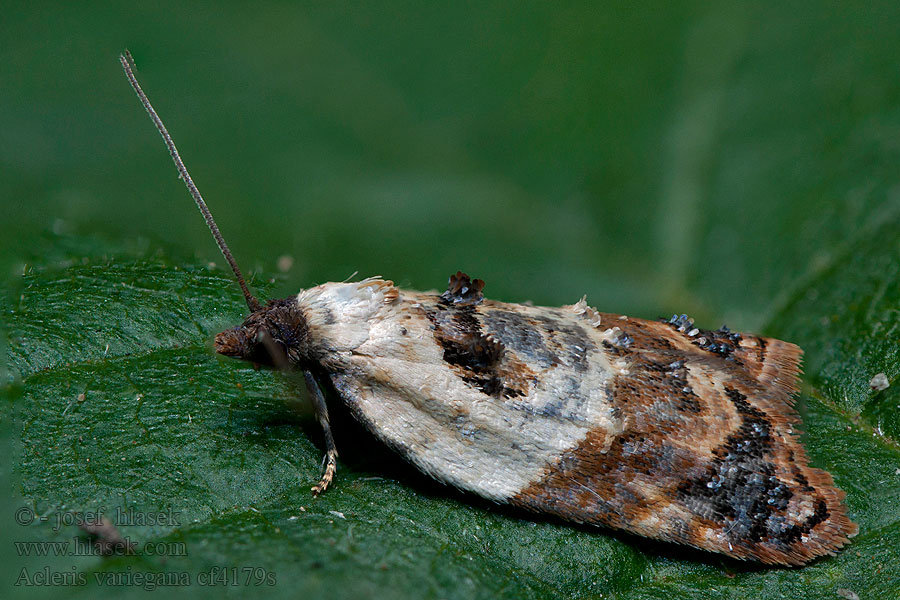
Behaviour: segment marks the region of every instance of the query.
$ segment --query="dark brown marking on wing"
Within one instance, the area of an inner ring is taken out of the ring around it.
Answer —
[[[809,485],[809,482],[799,467],[794,462],[794,456],[791,451],[788,458],[792,465],[792,474],[795,480],[803,492],[812,492],[816,489]]]
[[[443,349],[443,359],[449,364],[455,367],[459,377],[488,395],[495,396],[502,394],[509,396],[521,395],[522,391],[511,388],[507,390],[498,370],[504,351],[502,344],[484,336],[481,331],[480,325],[474,314],[475,306],[467,304],[453,305],[439,303],[433,308],[425,311],[434,328],[435,338]]]
[[[766,356],[766,339],[758,337],[755,340],[758,348],[757,357],[759,363],[764,363]]]
[[[514,504],[574,521],[605,525],[664,540],[684,543],[736,557],[776,564],[798,565],[840,549],[857,530],[846,514],[842,493],[828,473],[811,467],[796,437],[798,417],[792,407],[801,352],[796,346],[777,340],[721,332],[707,340],[718,345],[713,349],[693,342],[700,333],[674,331],[671,324],[600,315],[601,321],[618,327],[633,340],[630,344],[603,343],[602,348],[612,362],[625,360],[623,372],[615,377],[610,398],[614,414],[624,422],[625,430],[611,439],[607,430],[591,431],[577,447],[563,455],[543,476],[510,500]],[[720,347],[722,335],[730,348]]]
[[[686,481],[678,487],[680,499],[697,513],[724,526],[732,544],[751,548],[761,544],[771,550],[786,554],[818,525],[826,521],[831,514],[825,499],[808,481],[801,471],[802,466],[789,462],[779,469],[779,450],[773,447],[774,425],[765,413],[751,406],[746,395],[734,388],[725,385],[726,394],[742,417],[740,429],[728,437],[724,445],[715,450],[713,463],[703,477]],[[802,520],[791,508],[795,493],[803,495],[806,501],[811,501],[814,509],[811,515]],[[793,483],[784,477],[785,471],[793,475]],[[788,449],[788,460],[795,458],[793,451]]]
[[[427,317],[431,322],[436,340],[443,349],[443,358],[463,381],[489,396],[509,398],[526,396],[536,381],[534,372],[512,354],[506,352],[502,342],[484,332],[478,318],[479,306],[483,298],[479,295],[484,282],[472,284],[466,275],[459,273],[451,278],[450,288],[431,305],[423,307]]]
[[[501,358],[505,349],[501,344],[482,335],[480,325],[474,315],[474,307],[466,305],[452,310],[434,311],[432,321],[436,326],[440,335],[439,340],[444,350],[444,360],[453,365],[460,366],[467,370],[481,373],[488,372]]]
[[[587,330],[578,323],[573,323],[564,309],[542,309],[541,314],[515,305],[486,301],[479,295],[482,285],[471,282],[466,275],[459,273],[452,277],[449,289],[432,304],[425,302],[422,307],[432,326],[436,340],[443,350],[443,358],[463,381],[490,396],[510,399],[527,396],[540,382],[538,373],[559,367],[571,369],[573,374],[570,389],[572,399],[581,396],[580,377],[589,367],[589,355],[598,348]],[[552,416],[553,403],[548,403],[539,410]],[[512,403],[510,407],[529,410],[526,404]],[[567,403],[564,397],[560,402],[560,407]],[[473,289],[477,297],[470,297]]]
[[[730,537],[756,543],[766,538],[780,539],[791,535],[785,530],[783,513],[793,495],[788,484],[779,480],[772,459],[772,428],[765,414],[749,404],[746,395],[734,388],[725,385],[726,396],[731,400],[742,419],[739,429],[727,438],[724,444],[713,451],[714,459],[704,475],[683,481],[677,488],[678,498],[698,516],[721,523],[723,527],[728,527]],[[794,540],[783,539],[788,543]]]
[[[538,511],[551,513],[571,521],[593,523],[634,531],[633,524],[652,515],[659,507],[660,500],[649,494],[640,478],[668,479],[671,470],[686,469],[688,473],[694,461],[686,450],[667,444],[657,436],[644,432],[633,431],[616,436],[608,448],[606,432],[593,430],[575,450],[565,453],[544,479],[523,490],[512,499],[513,504]],[[661,538],[670,540],[661,529]]]

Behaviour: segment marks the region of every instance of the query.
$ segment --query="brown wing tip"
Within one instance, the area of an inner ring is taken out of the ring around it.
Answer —
[[[797,483],[791,489],[798,502],[792,503],[787,515],[787,530],[794,530],[792,539],[786,540],[775,535],[765,537],[756,543],[718,549],[733,558],[755,560],[771,565],[801,566],[821,557],[834,555],[858,533],[858,525],[849,518],[845,502],[845,492],[835,486],[831,474],[823,470],[807,466],[807,459],[802,448],[798,446],[796,458],[799,469],[805,479],[802,483]]]
[[[818,524],[798,541],[786,548],[767,543],[763,543],[748,556],[736,556],[740,558],[752,558],[768,564],[779,564],[791,566],[801,566],[821,557],[836,555],[840,549],[847,545],[852,537],[858,534],[858,525],[851,520],[847,514],[843,499],[845,495],[841,489],[833,488],[816,488],[827,497],[822,501],[828,513],[827,518]]]
[[[742,339],[740,343],[740,356],[750,371],[760,383],[778,392],[780,396],[790,403],[789,398],[798,391],[803,351],[799,346],[778,339],[761,337],[747,337]]]

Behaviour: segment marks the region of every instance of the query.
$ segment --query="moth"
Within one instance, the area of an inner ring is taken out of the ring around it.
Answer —
[[[303,374],[325,441],[324,471],[312,493],[323,493],[335,476],[337,456],[323,391],[331,390],[368,431],[430,477],[485,498],[576,523],[588,523],[768,564],[799,565],[835,552],[858,532],[829,473],[811,466],[798,439],[799,418],[793,406],[802,352],[796,345],[776,339],[697,327],[685,314],[657,321],[599,312],[582,300],[559,308],[497,302],[483,297],[484,282],[457,271],[442,294],[400,290],[390,281],[375,277],[356,282],[326,283],[262,304],[253,296],[166,129],[135,78],[129,53],[119,57],[127,78],[154,123],[244,294],[250,313],[242,324],[215,336],[216,353]]]

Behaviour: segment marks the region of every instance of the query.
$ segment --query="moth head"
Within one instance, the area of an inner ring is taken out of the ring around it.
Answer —
[[[306,361],[308,342],[308,326],[304,317],[296,302],[296,296],[285,299],[269,301],[266,305],[252,312],[241,325],[222,332],[217,335],[214,343],[216,352],[223,355],[249,361],[259,365],[270,366],[285,370],[299,366]]]
[[[262,365],[269,365],[284,369],[302,365],[307,362],[306,356],[308,327],[294,297],[281,300],[271,300],[264,306],[252,295],[243,276],[198,189],[187,170],[169,133],[138,82],[134,72],[134,62],[127,49],[120,57],[120,63],[129,82],[164,141],[179,173],[205,220],[222,254],[231,268],[251,313],[241,325],[218,334],[215,340],[215,348],[218,353],[247,360]]]

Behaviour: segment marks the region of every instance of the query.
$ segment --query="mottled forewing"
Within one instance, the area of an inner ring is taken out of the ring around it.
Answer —
[[[792,405],[801,354],[800,348],[779,340],[735,334],[725,329],[713,332],[699,330],[683,317],[660,323],[586,311],[585,317],[597,321],[602,350],[617,368],[608,399],[614,412],[624,420],[624,428],[610,443],[607,431],[600,428],[591,432],[578,447],[564,453],[536,482],[513,499],[513,503],[578,522],[597,523],[640,534],[768,563],[801,564],[817,556],[835,552],[856,530],[828,473],[811,467],[798,440],[797,417]]]
[[[319,360],[350,410],[371,432],[433,478],[490,499],[584,523],[604,525],[743,558],[781,564],[801,564],[841,547],[856,530],[841,502],[843,495],[826,472],[810,467],[797,435],[798,418],[792,406],[801,352],[796,346],[777,340],[696,328],[686,316],[655,322],[596,312],[583,301],[569,307],[549,308],[484,300],[481,283],[457,272],[441,296],[398,291],[387,282],[372,279],[356,284],[324,284],[299,296]]]
[[[368,322],[372,334],[351,352],[331,352],[325,362],[335,387],[356,418],[380,439],[435,479],[499,502],[507,502],[538,479],[567,450],[574,449],[594,427],[613,433],[621,427],[606,400],[612,373],[596,341],[592,341],[588,325],[580,323],[569,309],[547,309],[486,301],[461,291],[458,296],[403,293],[400,299]]]

